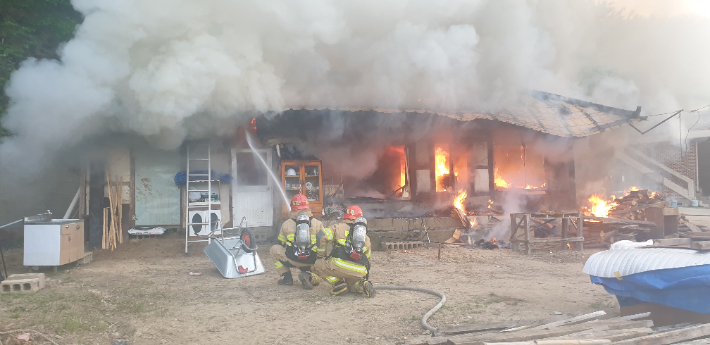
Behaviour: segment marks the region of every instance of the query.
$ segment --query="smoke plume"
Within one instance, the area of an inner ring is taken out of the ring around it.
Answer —
[[[642,105],[647,113],[697,107],[708,101],[710,66],[705,60],[710,52],[710,21],[700,1],[674,1],[671,12],[662,1],[615,1],[611,2],[539,0],[442,1],[370,1],[350,2],[289,0],[259,1],[206,1],[164,0],[144,1],[72,0],[74,7],[86,17],[72,40],[59,47],[60,60],[26,60],[5,88],[11,103],[2,124],[16,135],[0,144],[0,163],[11,162],[18,171],[33,172],[37,164],[90,140],[113,134],[140,135],[157,148],[177,148],[185,139],[230,134],[237,125],[256,114],[275,114],[290,108],[351,108],[426,109],[436,111],[496,109],[514,101],[523,89],[537,89],[629,109]]]

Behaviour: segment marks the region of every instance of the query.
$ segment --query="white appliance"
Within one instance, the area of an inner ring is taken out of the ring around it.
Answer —
[[[189,213],[190,223],[210,223],[209,225],[203,224],[192,224],[189,228],[189,236],[205,236],[210,234],[214,230],[214,235],[221,235],[222,226],[221,217],[221,210],[191,210]]]
[[[76,261],[84,257],[84,225],[83,220],[75,219],[54,219],[46,221],[26,221],[24,225],[24,260],[23,264],[26,266],[59,266]]]

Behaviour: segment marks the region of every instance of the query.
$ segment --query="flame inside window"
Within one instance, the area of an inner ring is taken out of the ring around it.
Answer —
[[[450,170],[449,166],[450,162],[449,152],[445,150],[441,147],[436,147],[435,156],[435,163],[436,185],[436,191],[439,192],[443,191],[447,191],[447,187],[451,185],[449,182],[450,176]]]

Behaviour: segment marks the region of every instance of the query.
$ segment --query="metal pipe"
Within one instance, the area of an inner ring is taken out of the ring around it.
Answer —
[[[77,203],[78,202],[81,190],[81,187],[79,187],[76,192],[74,197],[71,202],[69,207],[64,215],[63,219],[67,219],[69,218]],[[120,192],[122,196],[122,191],[120,191]]]
[[[9,226],[23,221],[23,219],[21,219],[16,221],[0,226],[0,229],[4,228]]]

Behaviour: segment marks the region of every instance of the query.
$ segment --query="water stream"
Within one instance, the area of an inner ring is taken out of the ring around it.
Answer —
[[[264,166],[280,192],[283,198],[284,203],[287,207],[291,206],[289,200],[285,192],[281,186],[281,184],[277,177],[261,155],[257,152],[252,143],[250,135],[248,132],[245,132],[248,145],[256,157],[258,157],[261,162]]]

